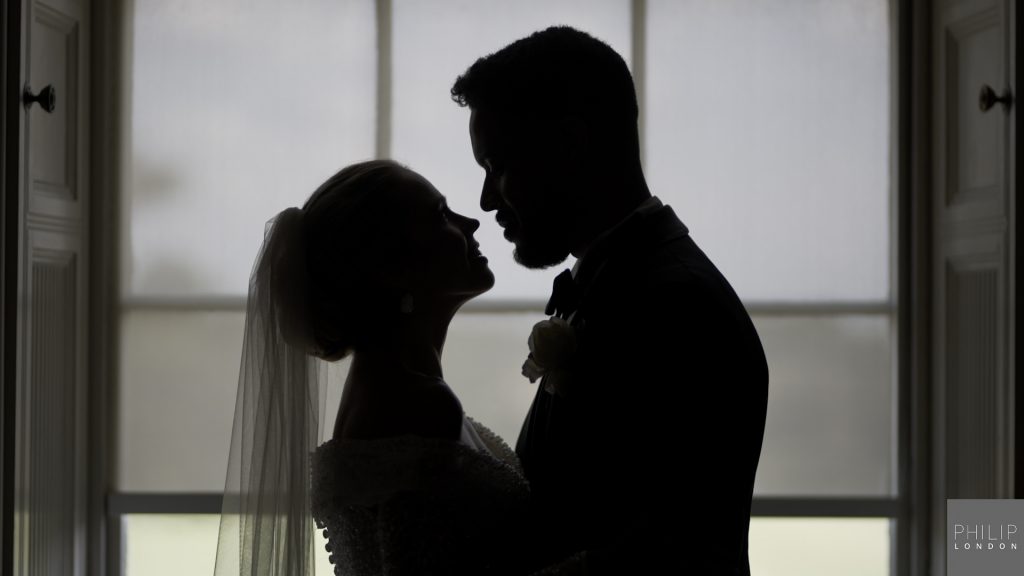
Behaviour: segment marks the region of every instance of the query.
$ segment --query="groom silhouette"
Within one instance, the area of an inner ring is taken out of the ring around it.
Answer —
[[[568,372],[571,386],[539,386],[516,447],[531,487],[534,510],[528,553],[544,574],[748,574],[748,532],[753,483],[762,445],[769,374],[760,341],[748,314],[727,281],[695,243],[672,209],[650,194],[642,169],[637,125],[638,107],[631,75],[623,59],[605,43],[570,27],[554,27],[535,33],[477,61],[453,84],[452,99],[471,110],[469,127],[475,159],[486,170],[480,201],[483,211],[494,211],[519,264],[533,269],[556,265],[572,254],[578,259],[574,268],[559,275],[548,310],[573,325],[578,344]]]

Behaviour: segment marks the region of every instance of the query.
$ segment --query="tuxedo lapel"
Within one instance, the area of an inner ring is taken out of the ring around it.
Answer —
[[[604,281],[603,275],[608,266],[621,259],[635,259],[654,252],[667,243],[689,234],[688,228],[679,219],[671,207],[662,205],[648,214],[635,214],[582,258],[575,277],[575,281],[579,295],[579,309],[581,314],[585,314],[588,301],[593,289]]]

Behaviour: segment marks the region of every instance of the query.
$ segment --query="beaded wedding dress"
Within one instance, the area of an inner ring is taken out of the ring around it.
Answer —
[[[349,576],[456,575],[521,574],[523,522],[530,491],[514,452],[492,431],[465,416],[459,441],[427,438],[409,435],[382,439],[333,439],[319,446],[312,455],[311,511],[318,527],[323,529],[335,574]]]

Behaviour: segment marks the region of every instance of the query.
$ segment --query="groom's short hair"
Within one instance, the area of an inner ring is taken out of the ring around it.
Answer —
[[[597,141],[620,152],[639,152],[637,121],[638,105],[632,77],[623,58],[606,43],[586,33],[567,26],[555,26],[536,32],[476,61],[455,82],[451,90],[452,99],[459,104],[498,118],[507,128],[535,128],[568,116],[579,116],[587,123]]]

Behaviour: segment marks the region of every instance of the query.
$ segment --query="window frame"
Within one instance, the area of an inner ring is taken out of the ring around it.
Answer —
[[[894,336],[893,412],[896,417],[893,455],[894,495],[889,497],[753,497],[751,517],[836,518],[889,518],[891,575],[924,574],[921,558],[927,558],[929,523],[927,508],[927,460],[910,455],[928,453],[927,427],[921,424],[925,376],[915,370],[927,353],[920,298],[914,298],[914,279],[922,277],[916,268],[927,253],[920,243],[921,233],[913,217],[920,204],[919,184],[913,180],[911,137],[920,137],[922,128],[911,125],[912,93],[919,85],[909,72],[922,65],[918,37],[911,37],[928,23],[926,11],[914,0],[889,0],[891,40],[890,69],[890,288],[888,300],[876,302],[776,303],[748,303],[751,315],[866,314],[889,316]],[[221,493],[132,493],[113,490],[117,452],[116,399],[120,314],[129,309],[168,309],[244,311],[244,298],[125,298],[119,293],[122,169],[129,139],[121,131],[129,122],[122,116],[130,100],[130,60],[132,21],[132,0],[99,0],[93,10],[95,83],[98,93],[92,104],[96,123],[111,130],[93,130],[96,153],[92,178],[97,199],[92,217],[94,253],[92,327],[96,351],[91,371],[97,387],[91,427],[99,463],[92,474],[94,522],[89,526],[103,534],[90,544],[90,567],[114,576],[124,573],[123,516],[130,514],[220,514]],[[377,113],[375,150],[378,157],[389,157],[391,148],[392,0],[375,0],[377,35]],[[646,88],[646,0],[630,0],[632,69],[639,101],[643,102]],[[543,312],[545,301],[527,300],[473,301],[463,308],[463,313]],[[645,152],[645,107],[641,105],[639,120],[642,159]]]

